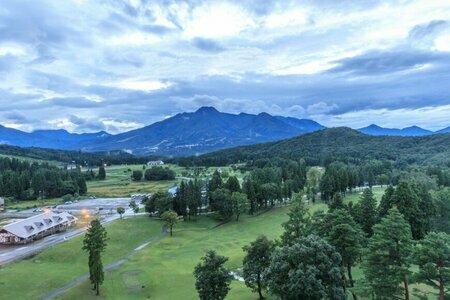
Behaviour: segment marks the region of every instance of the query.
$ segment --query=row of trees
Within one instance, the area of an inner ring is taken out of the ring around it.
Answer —
[[[144,172],[140,170],[134,170],[132,173],[131,177],[133,181],[141,181],[143,177],[146,180],[152,181],[163,180],[171,180],[175,179],[175,175],[176,175],[174,171],[167,167],[153,166],[152,168],[148,169]]]
[[[46,197],[59,197],[68,194],[86,194],[87,188],[85,176],[78,170],[68,171],[46,163],[31,162],[14,158],[0,158],[0,196],[12,197],[21,200],[33,200]]]
[[[302,202],[300,196],[296,196],[287,221],[283,224],[284,232],[278,241],[271,241],[264,236],[260,236],[253,242],[243,248],[246,254],[243,261],[243,275],[246,285],[259,295],[262,300],[265,289],[279,299],[344,299],[347,292],[352,293],[354,300],[359,295],[381,299],[403,298],[409,299],[409,283],[412,279],[438,288],[440,300],[444,300],[450,278],[450,235],[443,232],[429,232],[423,238],[414,243],[410,226],[396,206],[392,207],[372,229],[372,235],[368,237],[350,213],[348,207],[331,209],[326,213],[317,213],[311,216]],[[230,289],[231,273],[224,265],[228,259],[209,250],[194,270],[196,286],[200,299],[224,299]],[[356,287],[352,275],[352,267],[361,261],[367,285]],[[418,265],[418,271],[413,274],[410,268],[412,264]]]

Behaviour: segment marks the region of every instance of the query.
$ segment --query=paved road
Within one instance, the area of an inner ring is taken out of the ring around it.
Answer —
[[[87,227],[83,227],[75,230],[63,232],[51,235],[39,240],[24,245],[10,246],[4,245],[0,246],[0,266],[14,261],[20,259],[27,257],[41,251],[45,250],[47,248],[66,241],[71,239],[83,233],[87,230]],[[118,214],[113,214],[102,219],[102,225],[121,218]],[[130,217],[135,216],[131,209],[127,209],[123,217]],[[139,213],[135,215],[143,215],[146,213]]]

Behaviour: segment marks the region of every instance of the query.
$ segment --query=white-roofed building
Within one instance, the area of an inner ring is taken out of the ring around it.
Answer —
[[[0,244],[24,244],[57,232],[63,231],[75,224],[78,219],[69,213],[66,212],[58,213],[52,211],[24,219],[4,226],[0,233]]]

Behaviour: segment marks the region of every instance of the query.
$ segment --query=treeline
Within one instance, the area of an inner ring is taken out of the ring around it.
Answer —
[[[439,299],[446,299],[450,277],[450,188],[443,188],[434,198],[416,191],[413,184],[401,182],[397,188],[391,187],[387,189],[382,201],[378,207],[370,188],[365,189],[357,208],[343,203],[338,197],[334,197],[327,212],[318,211],[311,215],[304,203],[302,194],[295,194],[288,215],[288,219],[283,225],[284,231],[278,240],[272,241],[262,235],[243,248],[246,254],[243,261],[243,277],[247,286],[262,299],[266,292],[280,299],[346,299],[349,293],[355,300],[359,298],[390,299],[410,299],[410,283],[415,282],[423,283],[438,290]],[[224,299],[229,292],[232,276],[224,264],[229,259],[209,250],[195,268],[194,273],[196,280],[195,286],[201,299],[207,295],[216,299]],[[363,277],[355,280],[353,276],[353,269],[357,264],[363,269]],[[412,265],[418,267],[414,271],[410,270]],[[434,209],[423,208],[423,205],[433,207]]]
[[[303,161],[279,160],[279,166],[265,166],[253,169],[241,184],[235,176],[230,176],[225,180],[220,171],[216,170],[209,181],[204,183],[197,180],[183,181],[178,188],[174,197],[166,192],[155,193],[152,197],[146,200],[146,207],[148,212],[161,214],[166,211],[173,210],[180,216],[190,217],[198,214],[202,206],[213,212],[219,220],[228,220],[235,216],[237,220],[241,214],[246,213],[253,214],[259,210],[265,209],[278,203],[284,203],[295,193],[302,191],[306,184],[307,176],[306,167]]]
[[[152,181],[167,180],[171,180],[175,179],[176,173],[168,167],[154,166],[149,169],[145,170],[145,166],[143,166],[144,172],[140,170],[134,170],[131,175],[131,179],[134,181],[140,181],[143,177],[145,180]]]
[[[69,194],[85,194],[87,190],[85,175],[76,170],[72,171],[64,170],[48,163],[44,163],[30,162],[26,160],[21,160],[14,158],[6,158],[0,158],[0,196],[11,197],[21,200],[34,200],[40,198],[58,197]]]
[[[159,157],[138,157],[123,151],[118,150],[116,151],[91,152],[74,151],[60,150],[30,147],[25,147],[25,148],[14,146],[4,145],[0,145],[0,154],[15,156],[21,156],[35,159],[68,163],[74,162],[78,165],[86,166],[99,166],[103,163],[116,165],[121,164],[142,164],[146,163],[150,160],[155,160],[162,159]]]
[[[335,161],[358,165],[370,160],[391,161],[398,170],[413,164],[450,166],[450,134],[439,134],[417,137],[383,136],[371,136],[363,134],[349,128],[331,128],[293,138],[275,142],[252,145],[233,148],[202,155],[197,157],[179,158],[174,160],[182,166],[218,166],[260,159],[270,159],[274,157],[296,160],[303,159],[308,166],[325,166]]]

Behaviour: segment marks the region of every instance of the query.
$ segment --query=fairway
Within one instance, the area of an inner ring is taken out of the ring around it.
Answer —
[[[287,219],[287,207],[273,209],[256,217],[245,216],[238,222],[232,221],[216,228],[210,229],[216,222],[208,218],[201,218],[199,222],[183,222],[176,227],[173,238],[167,237],[148,246],[117,269],[105,274],[105,280],[100,298],[115,299],[198,299],[194,286],[193,269],[207,249],[214,249],[220,254],[230,257],[227,266],[235,271],[242,266],[243,253],[242,247],[252,241],[260,234],[264,234],[273,239],[277,238],[282,232],[281,224]],[[99,299],[91,291],[88,282],[84,282],[56,299],[84,299],[88,298]],[[227,298],[232,299],[255,299],[255,295],[242,283],[233,280],[232,289]]]
[[[15,263],[9,264],[0,268],[0,292],[2,299],[38,299],[53,290],[63,286],[80,276],[88,273],[87,258],[87,254],[81,250],[84,234],[67,242],[52,247],[39,254],[32,257]],[[139,216],[126,219],[118,220],[106,225],[107,232],[109,237],[108,246],[104,255],[104,264],[105,266],[122,258],[133,249],[152,238],[160,234],[161,230],[161,226],[160,222],[151,220],[146,216]]]

